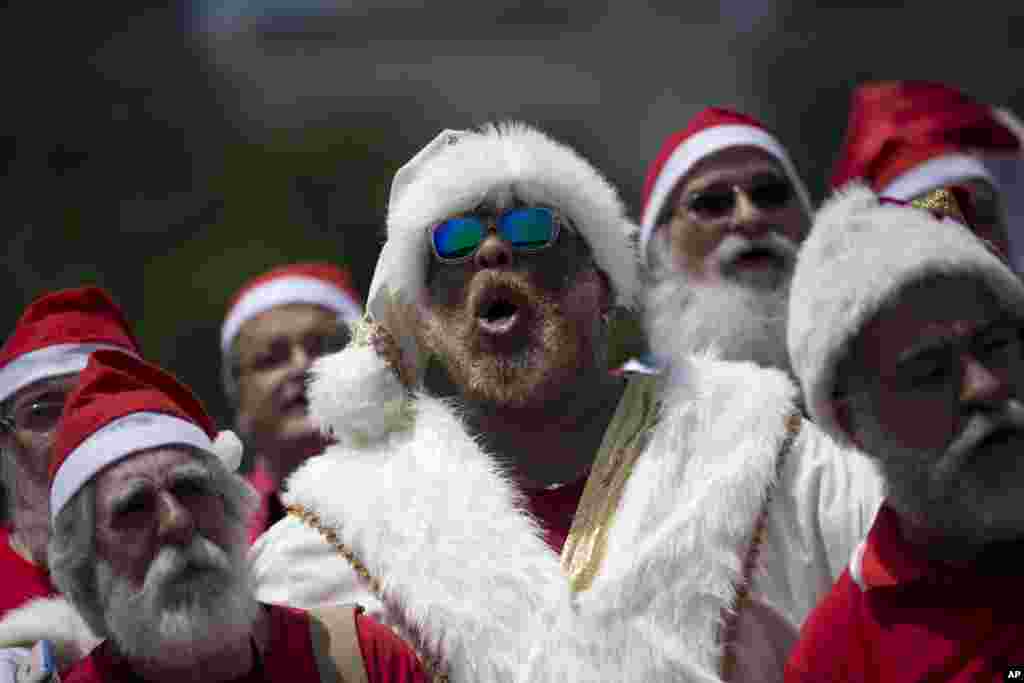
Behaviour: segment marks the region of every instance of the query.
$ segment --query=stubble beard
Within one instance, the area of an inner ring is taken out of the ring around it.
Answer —
[[[522,408],[541,404],[559,398],[582,370],[582,331],[564,312],[555,296],[534,286],[523,278],[507,274],[485,273],[473,283],[473,290],[500,285],[514,290],[528,302],[526,340],[521,346],[515,349],[490,348],[477,329],[476,316],[470,304],[475,298],[470,294],[462,305],[443,309],[425,318],[420,342],[441,363],[465,399],[472,403],[497,409],[504,407]]]
[[[121,655],[161,665],[180,668],[218,654],[227,643],[250,634],[259,612],[259,605],[252,596],[245,559],[246,545],[243,537],[226,550],[197,535],[186,549],[167,545],[152,562],[141,590],[137,590],[126,578],[114,575],[108,562],[98,559],[96,570],[98,591],[105,610],[106,637],[112,640]],[[188,577],[199,568],[205,570]]]

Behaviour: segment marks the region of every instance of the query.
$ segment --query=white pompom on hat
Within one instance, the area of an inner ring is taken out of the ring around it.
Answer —
[[[793,369],[800,381],[809,413],[818,425],[840,441],[848,442],[848,437],[836,421],[833,406],[836,370],[865,325],[888,303],[894,300],[907,286],[933,275],[975,278],[989,288],[1008,311],[1024,317],[1024,285],[990,247],[959,222],[910,205],[882,200],[865,185],[854,183],[840,190],[819,210],[810,234],[799,252],[790,291],[787,340]]]

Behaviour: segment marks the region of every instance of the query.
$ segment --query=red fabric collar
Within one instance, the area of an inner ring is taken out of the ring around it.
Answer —
[[[902,537],[897,513],[887,505],[883,504],[868,535],[860,564],[860,579],[866,590],[895,586],[918,580],[931,573],[931,563],[919,555]]]

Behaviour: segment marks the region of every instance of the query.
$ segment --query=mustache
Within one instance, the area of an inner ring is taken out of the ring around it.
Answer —
[[[1017,432],[1024,437],[1024,404],[1014,398],[1005,402],[997,412],[974,413],[947,450],[947,456],[953,463],[961,463],[977,451],[987,439],[1001,432]]]
[[[745,254],[755,250],[763,250],[771,254],[786,264],[792,264],[795,260],[798,248],[794,242],[776,230],[771,230],[763,237],[755,239],[748,239],[733,233],[728,234],[708,257],[718,267],[728,267]]]
[[[226,575],[232,572],[232,562],[227,552],[205,537],[195,536],[189,545],[183,548],[175,546],[165,546],[160,551],[147,572],[141,593],[145,595],[155,595],[182,579],[190,571],[211,571]]]

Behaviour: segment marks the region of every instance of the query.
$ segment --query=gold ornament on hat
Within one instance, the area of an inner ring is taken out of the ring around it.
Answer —
[[[912,206],[930,211],[937,216],[951,218],[965,225],[970,225],[960,204],[952,190],[948,188],[939,188],[920,198],[910,201]]]

